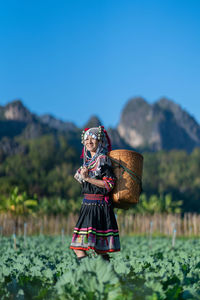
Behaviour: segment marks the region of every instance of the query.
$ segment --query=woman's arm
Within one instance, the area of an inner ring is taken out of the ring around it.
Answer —
[[[85,179],[84,180],[92,184],[102,188],[105,188],[105,185],[103,180],[91,178],[89,177],[88,177]]]
[[[105,188],[105,184],[103,180],[99,179],[90,178],[88,175],[88,169],[85,167],[84,166],[81,170],[81,174],[83,179],[84,180],[99,187],[104,188]]]

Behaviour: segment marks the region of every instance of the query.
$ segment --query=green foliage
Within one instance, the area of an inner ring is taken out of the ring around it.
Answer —
[[[16,186],[11,192],[9,196],[10,197],[2,197],[0,204],[0,211],[3,211],[12,215],[15,225],[15,229],[18,230],[19,222],[19,217],[26,217],[30,215],[35,216],[36,216],[36,210],[38,205],[37,196],[35,193],[33,197],[28,197],[27,193],[25,192],[20,192],[18,187]]]
[[[11,192],[9,197],[6,200],[4,197],[4,202],[2,202],[0,209],[11,213],[14,217],[25,216],[30,215],[28,214],[34,215],[34,210],[35,208],[38,204],[37,200],[37,196],[35,194],[33,199],[28,197],[27,193],[26,192],[20,193],[19,188],[17,187],[15,187]]]
[[[81,201],[80,196],[78,200],[69,199],[65,199],[58,197],[52,197],[48,198],[46,197],[42,197],[44,198],[40,199],[40,203],[38,207],[38,214],[43,215],[47,214],[50,215],[54,214],[55,215],[60,215],[62,214],[66,216],[70,213],[77,214],[80,210],[81,205]]]
[[[162,195],[158,196],[153,194],[148,199],[146,194],[142,193],[140,197],[140,201],[138,205],[134,207],[134,211],[137,213],[146,213],[150,214],[159,213],[180,213],[181,211],[182,200],[177,201],[173,201],[172,199],[172,195],[170,194]]]
[[[162,195],[171,194],[174,201],[182,200],[182,207],[183,211],[200,211],[199,201],[200,189],[200,148],[195,148],[191,154],[187,154],[185,151],[175,150],[167,152],[168,151],[162,151],[154,153],[144,153],[143,187],[144,192],[149,196],[153,194],[158,195]]]
[[[77,144],[79,132],[75,133],[57,134],[47,134],[35,139],[24,140],[21,136],[15,138],[15,142],[19,143],[19,148],[24,150],[14,155],[7,156],[0,150],[0,191],[1,199],[9,196],[12,189],[17,185],[21,191],[25,191],[30,195],[37,194],[40,204],[43,198],[51,199],[66,199],[67,202],[71,201],[78,203],[80,195],[80,185],[73,177],[76,170],[81,164],[80,157],[81,143]],[[184,151],[172,150],[174,151],[161,151],[153,153],[147,152],[143,153],[144,158],[143,181],[143,189],[147,199],[141,197],[141,209],[151,211],[155,208],[155,211],[175,211],[180,205],[178,201],[182,201],[181,208],[183,212],[193,211],[200,212],[199,200],[200,190],[200,148],[195,148],[192,153],[188,154]]]
[[[48,197],[57,196],[63,198],[77,198],[80,194],[80,186],[73,177],[75,171],[79,165],[79,153],[77,149],[69,145],[65,136],[63,135],[56,136],[48,134],[36,139],[28,140],[18,140],[22,147],[25,147],[27,153],[20,153],[7,157],[0,166],[0,195],[9,195],[10,191],[14,186],[18,186],[20,190],[24,190],[31,194],[37,193],[39,199],[44,196]]]
[[[13,299],[53,299],[57,300],[72,299],[79,299],[84,300],[88,299],[109,300],[131,299],[142,300],[166,300],[192,299],[196,300],[200,299],[200,258],[198,254],[200,250],[200,241],[191,239],[185,240],[177,239],[174,249],[171,246],[171,241],[167,238],[158,238],[152,239],[150,248],[148,239],[143,237],[125,237],[121,239],[121,246],[123,250],[117,253],[110,254],[111,258],[111,262],[107,263],[98,256],[93,256],[93,251],[89,252],[89,256],[77,263],[74,252],[68,248],[71,241],[71,237],[65,237],[63,243],[61,237],[38,236],[36,237],[28,237],[25,244],[22,237],[17,237],[17,251],[13,246],[13,241],[9,238],[2,237],[0,247],[0,297],[2,300]]]

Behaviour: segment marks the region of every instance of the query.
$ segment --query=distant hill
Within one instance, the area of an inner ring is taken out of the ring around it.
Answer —
[[[84,128],[88,128],[101,126],[102,124],[100,120],[97,116],[94,115],[90,117],[90,118],[84,126]]]
[[[141,148],[155,151],[165,149],[165,150],[182,149],[190,152],[196,147],[200,146],[200,126],[197,121],[177,104],[165,98],[161,99],[153,104],[150,104],[142,98],[133,98],[126,104],[122,112],[120,121],[117,129],[121,138],[123,138],[127,144],[136,149]]]
[[[163,98],[153,104],[149,104],[144,98],[133,98],[127,102],[122,111],[120,120],[117,128],[108,128],[108,129],[114,149],[120,148],[133,149],[140,151],[146,150],[150,151],[180,149],[190,152],[196,147],[200,147],[200,126],[194,118],[173,101]],[[79,135],[81,130],[73,123],[60,120],[51,115],[47,115],[38,116],[30,112],[23,104],[21,100],[16,100],[4,106],[0,106],[0,149],[5,155],[14,153],[24,151],[23,147],[18,145],[17,139],[33,139],[49,133],[56,135],[63,133],[68,134],[71,142],[75,145],[80,144]],[[85,127],[98,126],[102,124],[97,116],[92,116],[85,125]]]
[[[3,156],[21,153],[25,151],[23,145],[19,141],[25,139],[34,139],[42,136],[48,134],[52,134],[57,135],[62,132],[67,133],[71,141],[72,140],[71,135],[77,140],[77,133],[79,130],[73,123],[69,122],[65,122],[55,118],[53,116],[49,115],[38,116],[30,112],[23,104],[21,100],[16,100],[9,103],[5,106],[0,106],[0,152]],[[71,142],[76,145],[79,141],[73,141]]]

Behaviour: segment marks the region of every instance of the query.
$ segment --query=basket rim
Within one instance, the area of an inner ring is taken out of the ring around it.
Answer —
[[[112,150],[108,152],[108,156],[111,152],[129,152],[134,153],[138,155],[143,159],[143,155],[136,151],[124,149],[114,149],[116,150]]]

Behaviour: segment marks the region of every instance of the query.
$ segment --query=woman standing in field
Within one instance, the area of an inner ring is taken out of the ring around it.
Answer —
[[[83,200],[78,221],[75,227],[70,248],[73,249],[79,259],[86,257],[86,251],[93,249],[97,254],[101,254],[103,259],[109,260],[108,252],[113,252],[120,251],[120,244],[118,228],[113,209],[110,193],[114,186],[115,180],[115,176],[113,172],[111,162],[107,154],[111,149],[111,144],[107,133],[103,126],[98,126],[100,127],[86,128],[82,133],[82,142],[84,146],[82,155],[83,159],[83,165],[77,171],[74,177],[80,182],[82,186]]]

